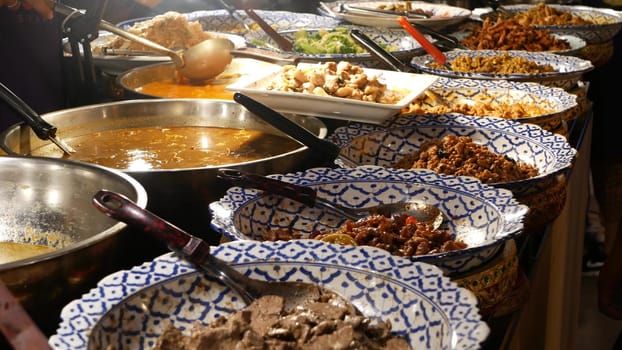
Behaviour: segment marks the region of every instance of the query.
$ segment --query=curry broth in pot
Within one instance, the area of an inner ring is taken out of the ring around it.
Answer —
[[[242,79],[248,79],[251,75],[261,73],[275,66],[275,64],[251,58],[234,58],[225,71],[213,79],[199,82],[192,82],[182,78],[177,74],[174,66],[169,63],[138,67],[127,72],[117,78],[117,84],[132,94],[137,94],[144,97],[177,98],[199,98],[233,100],[233,92],[226,90],[227,86],[237,82]]]
[[[123,170],[140,171],[156,169],[171,169],[194,168],[240,163],[266,158],[296,150],[301,145],[292,139],[256,130],[200,126],[173,126],[169,127],[142,127],[107,130],[63,139],[77,151],[64,158],[77,160]],[[63,157],[62,151],[53,143],[30,151],[32,156]]]

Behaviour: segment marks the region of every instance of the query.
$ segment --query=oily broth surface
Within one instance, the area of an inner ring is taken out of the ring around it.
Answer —
[[[224,165],[256,160],[292,151],[300,147],[298,143],[288,138],[254,130],[212,127],[182,126],[178,127],[147,127],[110,130],[62,139],[77,151],[66,157],[67,159],[88,162],[116,169],[137,171],[155,169],[174,169]],[[32,156],[55,157],[64,156],[53,143],[31,151]]]
[[[24,243],[8,242],[0,242],[0,265],[3,264],[31,257],[53,251],[56,249],[53,247],[42,245]]]
[[[223,73],[212,79],[202,82],[190,82],[175,76],[165,79],[146,83],[136,88],[135,91],[143,94],[160,97],[173,98],[201,98],[233,100],[233,96],[234,92],[226,90],[227,86],[239,81],[241,79],[248,79],[251,75],[264,72],[276,64],[249,58],[234,58]]]

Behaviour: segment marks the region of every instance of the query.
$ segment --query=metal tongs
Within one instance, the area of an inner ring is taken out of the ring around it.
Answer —
[[[405,10],[407,11],[398,11],[379,9],[369,8],[348,4],[340,4],[340,12],[348,11],[352,13],[356,13],[366,15],[381,15],[404,16],[410,19],[420,19],[431,18],[428,14],[420,12]]]
[[[245,29],[246,31],[250,31],[251,29],[250,27],[237,12],[236,8],[231,5],[224,0],[218,0],[218,1],[233,19],[240,23]]]

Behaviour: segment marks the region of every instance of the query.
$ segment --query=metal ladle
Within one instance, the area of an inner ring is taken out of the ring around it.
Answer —
[[[239,272],[223,261],[213,256],[210,252],[210,247],[205,241],[182,230],[147,210],[140,207],[122,194],[106,190],[100,190],[94,196],[92,200],[95,207],[100,211],[110,217],[142,230],[167,244],[169,249],[208,274],[218,279],[227,286],[240,294],[245,303],[249,304],[264,295],[274,295],[284,297],[286,308],[290,309],[311,300],[315,300],[322,294],[328,292],[337,294],[312,283],[288,281],[264,281],[251,278]]]
[[[334,212],[341,216],[353,221],[368,217],[373,214],[378,214],[388,217],[392,217],[396,215],[406,215],[415,218],[418,222],[431,225],[433,229],[439,228],[443,222],[444,218],[443,214],[437,207],[418,200],[412,200],[393,203],[380,204],[376,206],[363,208],[351,208],[340,205],[318,196],[316,190],[307,186],[302,186],[256,174],[253,174],[234,169],[219,169],[217,175],[220,178],[228,181],[237,186],[255,188],[295,200],[310,207],[316,207]]]
[[[176,52],[159,44],[120,28],[104,20],[100,20],[98,24],[99,29],[108,31],[127,39],[145,46],[155,51],[168,56],[171,58],[180,74],[191,80],[207,80],[216,76],[226,69],[227,65],[231,62],[232,58],[229,52],[223,48],[221,41],[211,42],[213,39],[206,40],[189,48],[184,51]],[[83,15],[82,11],[70,7],[56,1],[54,10],[68,17],[70,16]]]

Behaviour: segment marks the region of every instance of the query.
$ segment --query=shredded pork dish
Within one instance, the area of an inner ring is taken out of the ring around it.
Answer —
[[[527,179],[538,175],[538,170],[535,166],[519,162],[508,157],[495,153],[485,146],[475,143],[473,139],[468,136],[447,135],[443,137],[425,141],[417,151],[407,155],[397,162],[393,167],[402,169],[421,168],[429,169],[439,173],[458,176],[472,176],[487,184],[510,182]]]
[[[270,295],[259,298],[244,309],[228,316],[223,316],[207,326],[196,323],[189,333],[185,334],[170,323],[158,340],[154,350],[209,350],[213,349],[250,350],[270,349],[279,350],[325,350],[329,349],[340,350],[413,350],[406,340],[391,333],[391,324],[389,320],[373,322],[368,318],[362,315],[349,303],[332,293],[323,293],[318,300],[312,300],[291,310],[286,310],[284,299],[279,296]]]
[[[301,69],[293,65],[284,66],[283,70],[279,77],[267,86],[268,90],[295,92],[324,96],[330,96],[378,103],[393,104],[404,98],[402,94],[389,90],[386,85],[380,81],[378,76],[366,74],[363,68],[346,61],[328,62]]]
[[[476,27],[471,34],[460,41],[468,48],[474,50],[488,49],[489,50],[523,50],[532,52],[549,51],[563,51],[571,48],[570,43],[566,40],[555,37],[549,30],[541,29],[537,29],[528,25],[523,25],[513,18],[507,19],[500,17],[495,21],[488,16],[480,27]]]

